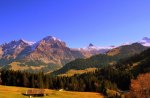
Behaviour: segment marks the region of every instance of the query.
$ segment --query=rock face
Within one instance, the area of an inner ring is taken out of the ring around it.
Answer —
[[[0,47],[0,58],[2,58],[3,52],[2,47]]]
[[[2,53],[1,57],[7,59],[12,59],[10,58],[15,59],[28,45],[29,47],[29,44],[24,42],[23,40],[18,40],[20,41],[13,41],[9,43],[5,44],[2,45],[0,49],[0,55]]]
[[[25,66],[39,66],[48,65],[48,67],[51,67],[51,65],[56,65],[58,68],[58,66],[60,67],[71,61],[76,59],[77,58],[83,58],[85,57],[80,51],[74,50],[71,49],[66,46],[65,42],[62,41],[56,38],[51,36],[48,36],[44,38],[36,43],[26,42],[28,41],[23,40],[13,41],[9,43],[4,44],[0,46],[0,66],[8,65],[12,65],[16,66],[20,65]],[[13,62],[17,62],[19,63],[13,63]],[[18,65],[13,65],[16,64]],[[52,66],[54,67],[56,66]]]
[[[112,46],[108,47],[98,47],[94,45],[91,43],[88,45],[88,47],[78,49],[86,58],[89,57],[93,56],[94,55],[100,54],[104,54],[108,52],[110,50],[116,47]]]
[[[135,52],[139,52],[138,50],[144,49],[142,48],[145,47],[141,45],[145,44],[147,45],[149,41],[149,38],[145,38],[141,41],[140,42],[142,43],[131,45],[130,47],[128,46],[122,46],[117,48],[113,46],[107,47],[99,47],[92,45],[94,44],[89,44],[89,46],[85,48],[75,48],[75,49],[67,47],[65,43],[59,39],[56,38],[52,36],[48,36],[35,43],[33,42],[26,41],[22,39],[21,39],[17,41],[11,41],[10,43],[6,43],[0,46],[0,67],[4,67],[12,69],[15,68],[22,68],[19,66],[25,66],[26,69],[29,68],[29,70],[40,68],[42,68],[45,70],[49,69],[56,70],[56,68],[60,68],[61,67],[67,63],[78,58],[86,58],[90,57],[94,55],[100,54],[104,54],[113,55],[121,53],[126,53],[130,51],[132,51],[131,48],[135,48],[133,49],[133,53]],[[35,68],[32,67],[37,67]],[[44,67],[45,65],[45,69]]]
[[[36,43],[32,46],[31,47],[31,51],[27,56],[26,54],[25,60],[29,61],[30,60],[36,60],[41,61],[45,63],[50,63],[62,65],[66,63],[64,62],[68,62],[77,58],[85,57],[81,55],[83,54],[81,54],[77,57],[73,54],[72,50],[66,46],[65,42],[59,40],[51,36],[49,36]]]

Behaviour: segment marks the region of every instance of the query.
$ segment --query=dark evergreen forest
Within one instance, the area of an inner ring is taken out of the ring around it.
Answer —
[[[66,77],[54,76],[50,74],[44,74],[43,72],[37,73],[33,73],[17,71],[9,70],[2,70],[0,71],[1,75],[1,80],[0,82],[2,85],[13,86],[27,87],[34,88],[39,88],[58,89],[62,89],[71,91],[98,92],[102,93],[106,95],[107,95],[106,90],[106,89],[115,90],[129,90],[130,88],[131,79],[133,79],[137,77],[140,73],[145,73],[150,72],[150,64],[149,66],[150,60],[150,49],[149,49],[139,54],[134,56],[126,59],[120,60],[119,61],[117,64],[101,68],[96,70],[96,71],[83,74],[79,75],[77,74],[71,77]],[[138,61],[138,65],[134,66],[135,62],[136,64]]]

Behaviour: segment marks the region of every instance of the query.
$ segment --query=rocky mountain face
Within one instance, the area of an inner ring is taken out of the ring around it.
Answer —
[[[31,52],[23,58],[27,61],[31,61],[29,60],[36,61],[41,61],[45,63],[50,63],[54,64],[63,65],[68,62],[77,58],[81,58],[84,57],[82,54],[78,53],[80,55],[76,56],[74,53],[74,51],[73,51],[69,48],[66,46],[65,42],[59,40],[51,36],[47,36],[49,37],[46,37],[40,41],[36,43],[32,46],[30,47],[31,51],[30,49]]]
[[[0,46],[0,56],[1,58],[10,59],[14,59],[28,46],[30,45],[22,40],[14,41],[16,40],[13,41],[9,43],[4,44]]]
[[[98,47],[94,45],[91,43],[86,47],[84,48],[79,48],[78,51],[79,51],[87,58],[88,58],[94,55],[100,54],[104,54],[108,52],[110,50],[114,48],[115,48],[115,46],[103,47]]]
[[[10,43],[6,43],[0,46],[0,65],[1,67],[5,67],[11,69],[16,69],[22,68],[19,70],[45,70],[57,70],[55,69],[60,68],[67,63],[74,60],[78,58],[88,58],[94,55],[101,54],[114,55],[122,52],[127,50],[123,48],[122,47],[127,47],[128,49],[128,51],[126,53],[130,51],[133,51],[133,54],[135,49],[137,50],[141,49],[142,45],[147,46],[145,45],[149,45],[150,41],[150,39],[145,37],[145,38],[141,39],[143,40],[137,43],[141,44],[136,46],[139,46],[134,48],[134,49],[132,49],[128,46],[125,45],[121,47],[116,47],[112,46],[108,47],[98,47],[92,44],[89,44],[89,46],[84,48],[70,48],[62,41],[56,38],[51,36],[47,36],[41,40],[35,43],[36,42],[31,42],[21,39],[17,41],[11,41]]]
[[[65,42],[62,41],[54,37],[50,36],[49,36],[47,37],[46,37],[36,43],[32,43],[24,40],[13,41],[9,43],[4,44],[0,46],[0,65],[3,66],[9,65],[9,67],[13,69],[14,66],[18,67],[22,66],[26,66],[27,67],[32,66],[36,67],[43,66],[50,67],[51,69],[51,64],[54,68],[55,67],[54,65],[58,66],[55,68],[61,67],[67,63],[71,61],[76,59],[77,58],[83,58],[85,57],[80,51],[74,50],[71,49],[66,46]],[[18,63],[13,63],[13,62],[17,62]],[[31,68],[29,69],[33,69],[35,68]]]
[[[2,47],[0,47],[0,58],[2,58],[3,52]]]

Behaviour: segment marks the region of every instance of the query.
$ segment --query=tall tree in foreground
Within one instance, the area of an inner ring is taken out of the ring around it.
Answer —
[[[136,98],[150,98],[150,73],[145,73],[147,74],[142,74],[138,76],[136,80],[132,80],[131,83],[131,89],[130,96]]]

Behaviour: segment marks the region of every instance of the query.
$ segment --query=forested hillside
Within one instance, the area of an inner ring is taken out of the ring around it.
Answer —
[[[140,53],[146,49],[148,48],[146,47],[145,47],[138,43],[135,43],[131,45],[125,45],[111,50],[106,54],[101,54],[94,56],[91,57],[86,59],[77,59],[69,63],[68,63],[62,68],[52,73],[54,75],[64,74],[65,73],[71,69],[80,70],[88,68],[101,68],[107,66],[116,64],[120,59],[124,59],[129,57]]]
[[[83,91],[100,92],[104,94],[104,95],[108,95],[108,90],[113,90],[117,91],[122,90],[129,90],[130,88],[130,84],[132,79],[136,78],[139,74],[143,73],[147,73],[150,72],[150,65],[149,67],[150,59],[150,49],[148,49],[138,55],[136,55],[127,59],[121,60],[116,64],[111,66],[104,67],[95,71],[96,72],[91,72],[80,75],[75,75],[71,77],[54,77],[48,74],[46,75],[43,73],[33,74],[25,72],[16,71],[6,70],[1,70],[1,83],[2,85],[17,86],[27,87],[44,88],[57,89],[61,89],[73,91]]]

